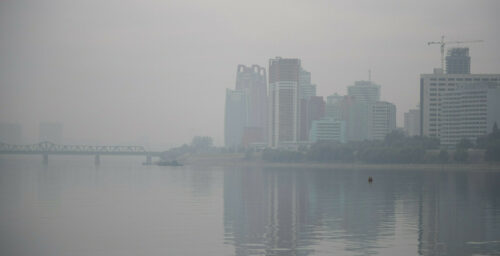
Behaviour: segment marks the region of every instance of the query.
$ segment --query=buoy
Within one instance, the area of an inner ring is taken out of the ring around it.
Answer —
[[[373,182],[373,178],[370,176],[369,175],[368,182],[371,183]]]

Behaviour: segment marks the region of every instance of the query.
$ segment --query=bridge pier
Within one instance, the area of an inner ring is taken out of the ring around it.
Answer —
[[[101,155],[97,154],[96,153],[94,161],[95,165],[100,165],[100,156]]]
[[[48,154],[44,154],[42,155],[43,159],[43,164],[48,164]]]
[[[147,156],[146,154],[146,160],[145,164],[147,165],[151,165],[152,163],[152,157],[149,153]]]

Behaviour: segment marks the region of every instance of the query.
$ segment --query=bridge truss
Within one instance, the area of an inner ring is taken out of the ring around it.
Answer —
[[[13,145],[0,142],[0,154],[41,154],[45,155],[54,154],[79,155],[155,155],[159,153],[148,152],[141,146],[100,146],[78,145],[60,145],[45,141],[37,144],[25,145]]]

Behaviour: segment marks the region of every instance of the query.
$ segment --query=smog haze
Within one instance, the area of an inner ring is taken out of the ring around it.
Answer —
[[[22,124],[25,143],[36,143],[39,122],[61,122],[64,126],[65,142],[83,143],[142,144],[173,146],[188,143],[194,135],[213,136],[216,145],[223,145],[225,88],[234,88],[237,64],[257,64],[267,68],[269,59],[278,56],[301,59],[303,67],[312,73],[312,82],[317,84],[318,95],[345,94],[347,86],[358,80],[368,80],[368,69],[374,82],[381,85],[381,99],[396,103],[398,127],[403,125],[403,113],[419,104],[419,75],[440,66],[440,54],[438,45],[427,46],[427,41],[439,41],[444,34],[447,40],[485,40],[479,44],[469,44],[473,73],[500,73],[500,32],[498,34],[500,1],[390,1],[232,1],[226,0],[204,1],[200,0],[140,1],[19,1],[9,0],[0,2],[0,121]]]

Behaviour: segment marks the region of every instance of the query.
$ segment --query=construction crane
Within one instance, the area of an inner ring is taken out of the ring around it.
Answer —
[[[452,44],[472,43],[476,43],[483,42],[483,40],[479,40],[461,41],[444,41],[444,34],[441,38],[441,41],[435,41],[426,43],[429,45],[435,44],[439,44],[441,49],[441,67],[443,71],[444,72],[445,72],[444,61],[444,57],[445,45]]]

